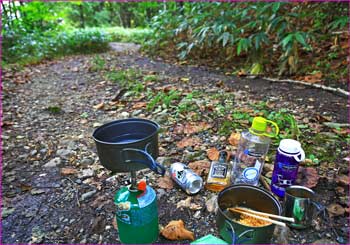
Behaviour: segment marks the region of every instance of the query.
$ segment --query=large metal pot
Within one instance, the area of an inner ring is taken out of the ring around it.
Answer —
[[[106,168],[114,172],[126,172],[135,171],[147,168],[151,169],[157,173],[164,175],[165,171],[165,168],[153,160],[158,157],[159,152],[158,147],[158,133],[160,128],[158,124],[152,121],[144,119],[132,118],[130,119],[116,120],[101,126],[94,131],[93,138],[96,144],[98,156],[102,165]]]
[[[269,244],[272,237],[275,225],[273,224],[261,227],[249,227],[234,221],[239,219],[240,214],[236,214],[227,210],[229,208],[237,206],[241,206],[263,212],[274,214],[281,215],[282,209],[278,200],[265,190],[255,186],[240,184],[230,186],[221,191],[218,195],[217,201],[218,205],[218,210],[216,223],[220,234],[227,243],[234,244]]]

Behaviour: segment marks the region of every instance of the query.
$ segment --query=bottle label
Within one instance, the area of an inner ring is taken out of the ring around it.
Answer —
[[[273,177],[273,178],[272,182],[278,184],[276,185],[284,186],[288,186],[293,184],[293,182],[296,178],[298,165],[293,165],[287,164],[280,162],[278,162],[276,171]]]
[[[214,165],[212,169],[212,174],[211,176],[215,178],[226,178],[227,171],[227,167],[223,165]]]
[[[185,170],[181,170],[179,171],[175,170],[172,175],[173,175],[173,178],[177,180],[177,182],[178,180],[180,184],[184,184],[186,181],[186,174]]]
[[[254,167],[249,167],[245,169],[244,170],[242,174],[243,179],[249,181],[253,181],[257,179],[259,171]]]

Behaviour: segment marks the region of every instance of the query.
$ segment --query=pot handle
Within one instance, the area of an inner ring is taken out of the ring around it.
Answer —
[[[244,242],[252,240],[254,237],[255,232],[254,229],[247,230],[241,233],[240,235],[236,236],[234,229],[232,225],[229,221],[226,220],[225,223],[228,225],[227,230],[231,235],[231,240],[233,245],[235,244],[239,244]],[[250,235],[246,236],[248,233],[252,233]]]
[[[146,151],[140,150],[141,149],[129,148],[125,148],[121,151],[123,152],[124,161],[128,163],[129,162],[135,162],[143,164],[150,168],[150,169],[156,173],[161,175],[164,176],[166,170],[165,167],[156,162],[150,154]],[[141,157],[141,159],[130,159],[127,157],[128,151],[130,154],[130,152],[139,154]]]

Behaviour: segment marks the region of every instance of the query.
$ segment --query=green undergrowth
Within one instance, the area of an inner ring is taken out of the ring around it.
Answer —
[[[136,29],[116,27],[111,28],[101,28],[67,29],[63,31],[48,31],[44,32],[40,31],[33,31],[29,33],[19,31],[15,32],[11,31],[3,32],[3,65],[7,65],[15,63],[22,65],[37,63],[44,59],[50,59],[66,55],[77,54],[84,54],[99,53],[107,51],[109,49],[108,42],[130,42],[142,44],[148,36],[150,32],[148,29]]]

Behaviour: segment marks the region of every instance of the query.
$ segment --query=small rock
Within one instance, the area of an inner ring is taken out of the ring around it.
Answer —
[[[32,150],[30,154],[32,156],[36,155],[38,152],[37,150]]]
[[[93,164],[94,160],[90,158],[84,158],[81,162],[82,165],[89,165]]]
[[[201,211],[196,211],[194,215],[193,216],[194,218],[199,219],[201,214]]]
[[[139,115],[141,112],[142,114],[142,110],[136,110],[132,112],[132,116],[135,117]]]
[[[110,230],[111,228],[110,224],[109,226],[108,224],[105,228],[105,230]]]
[[[81,199],[83,201],[93,196],[96,192],[96,190],[91,190],[93,191],[90,191],[86,193],[82,194]]]
[[[160,200],[162,196],[164,196],[166,193],[167,192],[163,189],[158,189],[157,192],[157,199]]]
[[[84,169],[83,171],[78,174],[78,178],[83,179],[88,178],[94,176],[94,170],[90,169]]]
[[[77,150],[78,148],[78,146],[76,142],[72,140],[70,141],[68,141],[66,145],[66,148],[69,150]]]
[[[312,244],[338,244],[336,242],[326,239],[322,238],[324,239],[320,239],[313,242]]]
[[[49,168],[58,167],[61,163],[61,158],[57,157],[54,158],[48,162],[44,165],[42,166],[45,168]]]
[[[8,208],[4,207],[6,208],[2,208],[2,218],[5,218],[10,215],[15,211],[15,208]]]
[[[216,212],[217,208],[218,210],[216,199],[217,201],[217,197],[215,194],[211,196],[206,202],[206,209],[209,210],[207,211],[211,213]]]
[[[28,154],[22,154],[18,156],[18,159],[26,159],[28,156]]]
[[[33,195],[37,195],[45,193],[45,191],[40,189],[33,189],[29,192]]]
[[[80,244],[86,244],[87,243],[87,239],[86,238],[82,239],[79,243]]]
[[[124,119],[129,118],[130,114],[130,113],[124,111],[124,113],[123,111],[120,115],[120,118]]]
[[[47,153],[47,149],[45,148],[41,149],[39,152],[42,154],[46,154]]]
[[[56,155],[62,158],[67,159],[72,155],[73,151],[66,149],[60,149],[56,151]]]
[[[102,126],[102,125],[103,124],[99,123],[95,122],[97,123],[93,123],[93,127],[96,128]]]
[[[75,183],[80,184],[82,183],[82,180],[78,179],[77,180],[76,178]]]

